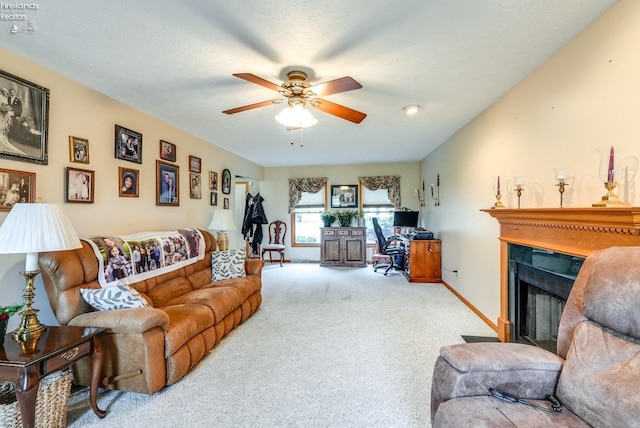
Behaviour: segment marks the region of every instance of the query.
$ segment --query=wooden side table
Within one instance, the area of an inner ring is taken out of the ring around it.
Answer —
[[[0,348],[0,380],[12,382],[15,386],[16,395],[20,408],[23,427],[30,428],[35,427],[35,412],[37,393],[40,380],[48,374],[68,367],[86,356],[92,357],[92,375],[90,389],[90,397],[91,405],[96,415],[101,419],[106,415],[106,411],[100,409],[97,405],[97,392],[102,365],[102,346],[99,340],[98,335],[107,329],[101,328],[91,328],[68,326],[49,326],[41,336],[32,342],[24,345],[13,340],[10,333],[5,335],[4,344]]]

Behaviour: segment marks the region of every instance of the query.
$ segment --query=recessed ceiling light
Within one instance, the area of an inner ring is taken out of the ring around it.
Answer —
[[[403,109],[408,115],[412,115],[418,112],[418,111],[421,107],[420,105],[416,104],[412,105],[408,105],[403,107]]]

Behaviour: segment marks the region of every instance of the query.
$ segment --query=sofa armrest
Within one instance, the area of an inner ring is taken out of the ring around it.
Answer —
[[[261,259],[245,259],[245,267],[246,275],[256,275],[261,277],[262,270],[265,264],[265,262]]]
[[[136,309],[122,309],[107,311],[97,311],[82,314],[72,319],[68,325],[87,327],[97,327],[108,328],[114,333],[142,333],[154,327],[160,327],[166,332],[169,326],[169,317],[164,311],[153,308],[138,308]]]
[[[442,347],[435,365],[432,382],[431,407],[432,422],[439,405],[443,402],[456,397],[488,395],[488,388],[494,388],[520,398],[540,399],[549,394],[554,394],[559,376],[564,363],[564,359],[550,352],[536,346],[514,343],[466,343]]]

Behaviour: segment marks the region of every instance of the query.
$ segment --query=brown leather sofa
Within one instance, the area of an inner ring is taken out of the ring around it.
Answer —
[[[205,258],[194,264],[130,285],[143,295],[153,307],[149,308],[96,311],[82,299],[80,288],[100,288],[97,279],[99,265],[93,250],[85,241],[81,249],[40,254],[39,261],[45,287],[53,311],[60,324],[90,327],[102,327],[110,329],[100,336],[104,349],[102,378],[107,388],[151,394],[179,380],[209,352],[224,336],[254,313],[262,303],[261,274],[264,262],[258,259],[245,260],[246,277],[211,282],[212,252],[216,249],[215,239],[211,233],[201,229],[205,243]],[[90,361],[86,359],[75,366],[74,381],[82,385],[90,385]]]
[[[515,343],[470,343],[443,347],[435,364],[432,387],[431,410],[433,428],[451,427],[640,427],[640,410],[638,388],[640,384],[640,247],[613,247],[608,249],[594,252],[586,259],[575,282],[561,317],[557,344],[558,356],[535,346]],[[564,407],[561,412],[548,412],[518,403],[507,402],[489,395],[488,388],[493,388],[534,404],[549,406],[545,401],[538,401],[553,393]]]

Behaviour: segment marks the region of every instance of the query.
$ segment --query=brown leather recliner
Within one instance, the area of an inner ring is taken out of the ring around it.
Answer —
[[[194,264],[130,285],[142,294],[153,307],[148,308],[95,311],[82,299],[80,288],[100,288],[97,279],[99,265],[93,250],[85,241],[80,249],[39,254],[39,263],[51,307],[60,324],[88,327],[103,327],[109,329],[99,337],[104,349],[102,381],[107,388],[151,394],[181,378],[207,354],[209,350],[229,332],[253,314],[261,304],[261,274],[264,262],[258,259],[245,260],[246,277],[229,279],[212,283],[212,253],[216,248],[215,238],[207,231],[201,230],[205,243],[205,257]],[[83,385],[90,384],[90,359],[84,359],[74,366],[74,382]]]
[[[558,355],[531,345],[511,343],[470,343],[443,347],[435,364],[432,387],[431,410],[433,427],[589,427],[640,427],[640,301],[640,247],[614,247],[592,253],[582,266],[562,314],[558,337]],[[489,395],[488,388],[494,388],[534,404],[544,405],[543,397],[554,393],[564,407],[561,412],[547,412],[519,403],[507,402]]]

